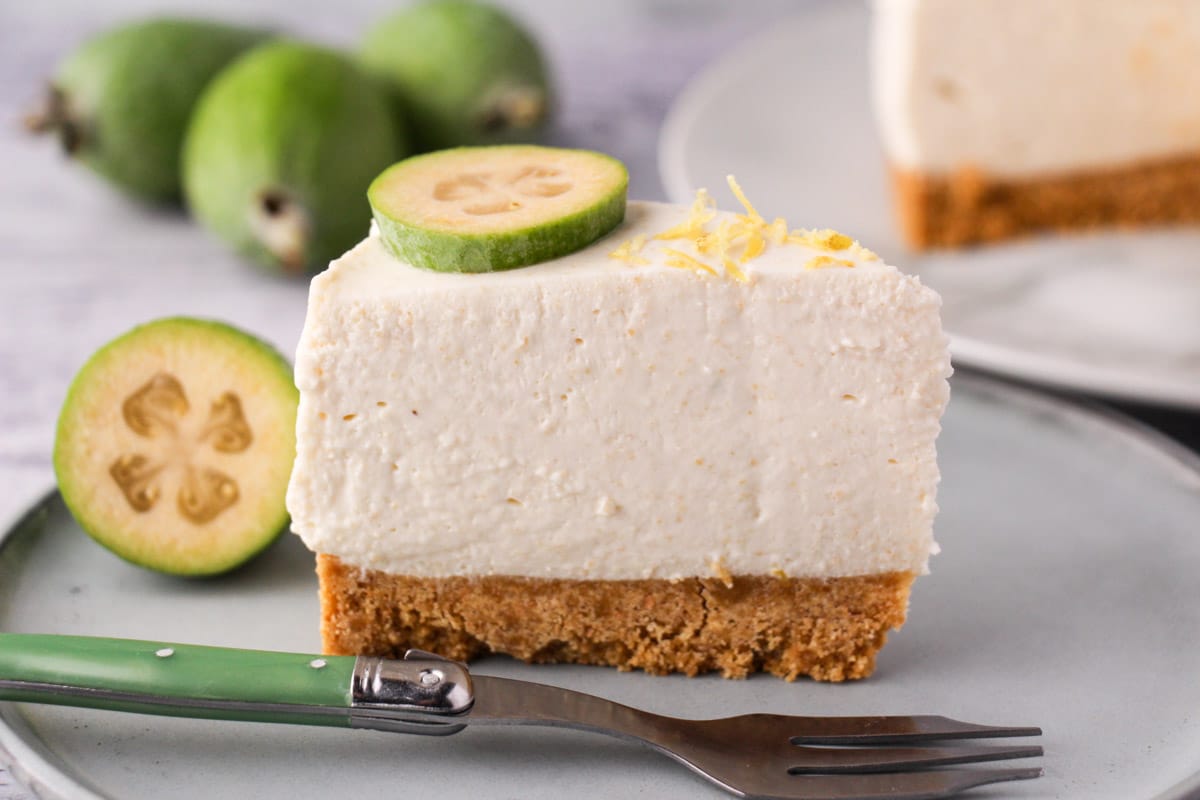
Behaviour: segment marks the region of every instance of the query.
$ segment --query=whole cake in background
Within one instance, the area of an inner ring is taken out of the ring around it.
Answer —
[[[533,661],[568,661],[691,674],[714,670],[735,678],[757,671],[835,681],[869,675],[889,630],[903,624],[912,580],[928,569],[938,479],[935,442],[948,393],[949,362],[937,295],[845,236],[829,230],[789,230],[783,220],[767,221],[746,202],[743,214],[719,213],[703,192],[693,207],[630,202],[623,218],[625,177],[594,154],[528,147],[447,151],[393,167],[372,189],[378,227],[313,282],[295,367],[300,400],[297,459],[287,499],[295,530],[318,556],[324,645],[328,652],[397,655],[414,646],[461,660],[494,651]],[[492,272],[476,258],[493,236],[529,236],[529,247],[558,246],[584,218],[590,192],[616,229],[567,256]],[[520,214],[555,217],[543,240]],[[424,262],[434,248],[464,260]],[[383,193],[399,216],[379,214]]]
[[[906,240],[913,247],[957,246],[999,240],[1036,231],[1200,222],[1200,4],[1190,0],[1057,0],[1036,3],[1002,0],[875,0],[873,7],[873,93],[881,136],[892,174],[896,206]]]

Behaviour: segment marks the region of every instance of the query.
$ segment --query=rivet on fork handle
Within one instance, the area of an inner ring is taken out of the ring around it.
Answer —
[[[468,712],[474,703],[471,676],[464,665],[421,650],[409,650],[403,660],[364,656],[356,657],[352,678],[350,718],[350,727],[427,735],[449,735],[462,730],[467,725],[454,719]]]

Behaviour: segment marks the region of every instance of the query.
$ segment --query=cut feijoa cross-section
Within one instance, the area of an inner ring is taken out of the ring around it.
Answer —
[[[170,317],[140,326],[104,346],[82,367],[71,386],[59,418],[53,461],[62,498],[82,528],[98,542],[126,560],[157,571],[185,575],[215,575],[240,565],[269,545],[286,526],[285,492],[295,454],[295,424],[298,400],[289,365],[271,346],[222,322]]]
[[[395,256],[415,266],[438,271],[476,273],[511,269],[553,259],[583,248],[615,228],[624,218],[629,173],[621,162],[596,152],[527,145],[505,145],[445,150],[410,158],[387,169],[369,186],[369,198],[382,241]]]

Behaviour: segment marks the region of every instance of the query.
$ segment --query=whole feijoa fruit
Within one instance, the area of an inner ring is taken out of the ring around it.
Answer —
[[[81,527],[99,543],[128,561],[158,571],[183,575],[215,575],[241,565],[270,544],[286,528],[285,494],[295,454],[295,425],[298,397],[288,362],[269,344],[224,323],[188,318],[167,318],[137,327],[98,350],[77,373],[59,416],[54,451],[54,466],[62,498]]]
[[[533,141],[548,120],[552,104],[548,67],[534,38],[506,12],[488,4],[463,0],[427,0],[400,11],[372,26],[362,43],[358,58],[373,72],[390,81],[407,113],[417,146],[423,151],[457,146]]]
[[[263,31],[198,20],[159,18],[114,28],[85,42],[58,66],[41,108],[27,118],[28,127],[38,132],[55,132],[64,150],[117,186],[134,195],[150,201],[173,201],[180,197],[180,156],[185,130],[196,100],[215,75],[242,52],[262,42],[269,34]]]
[[[292,273],[317,272],[365,235],[370,213],[365,189],[380,170],[405,154],[405,137],[385,87],[347,58],[331,50],[295,41],[275,40],[243,55],[216,78],[200,99],[185,139],[183,171],[186,202],[199,221],[237,250],[269,268]]]

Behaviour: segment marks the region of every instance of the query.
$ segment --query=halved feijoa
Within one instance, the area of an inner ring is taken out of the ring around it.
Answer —
[[[624,219],[628,174],[621,161],[596,152],[525,145],[504,145],[440,151],[410,158],[387,169],[370,185],[368,196],[382,240],[396,256],[416,266],[444,272],[484,272],[511,269],[559,257],[585,247],[616,227]]]
[[[79,524],[96,541],[124,559],[157,571],[185,575],[215,575],[240,565],[269,545],[286,526],[285,493],[295,455],[295,426],[298,397],[288,362],[271,345],[226,324],[189,318],[168,318],[142,325],[107,344],[84,365],[72,383],[58,421],[53,461],[62,498]]]

